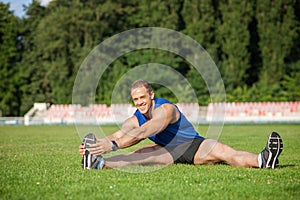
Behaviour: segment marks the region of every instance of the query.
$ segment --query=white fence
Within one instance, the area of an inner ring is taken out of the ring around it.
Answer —
[[[0,117],[0,125],[24,125],[24,118],[22,117]]]

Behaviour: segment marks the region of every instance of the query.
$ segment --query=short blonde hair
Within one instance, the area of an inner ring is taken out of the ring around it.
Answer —
[[[151,85],[148,81],[144,80],[136,80],[136,81],[132,83],[131,87],[131,91],[134,89],[142,87],[145,87],[147,90],[149,94],[154,91],[153,90],[153,89]]]

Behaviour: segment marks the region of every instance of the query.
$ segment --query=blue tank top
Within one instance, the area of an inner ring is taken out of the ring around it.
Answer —
[[[180,116],[178,120],[174,123],[167,126],[166,129],[161,132],[156,134],[149,137],[148,138],[157,144],[164,146],[173,147],[185,142],[191,141],[195,138],[203,138],[196,131],[193,126],[186,118],[182,112],[180,112],[176,105],[175,105],[178,110],[180,114]],[[147,122],[147,119],[138,109],[134,114],[137,118],[140,126]],[[155,104],[154,108],[156,109],[158,107],[163,104],[172,104],[172,103],[162,98],[154,98]]]

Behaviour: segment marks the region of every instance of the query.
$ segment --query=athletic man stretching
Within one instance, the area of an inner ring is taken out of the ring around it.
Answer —
[[[269,137],[265,149],[259,154],[255,154],[244,151],[237,150],[227,145],[212,139],[206,139],[200,136],[195,130],[191,124],[175,105],[164,99],[160,98],[154,98],[154,92],[151,86],[147,81],[141,80],[136,80],[131,87],[131,96],[137,109],[133,116],[127,119],[122,126],[120,130],[105,138],[97,139],[91,134],[87,135],[84,139],[85,144],[79,146],[79,151],[84,160],[88,154],[92,155],[91,164],[88,168],[102,169],[103,168],[114,168],[131,165],[153,165],[157,164],[164,165],[169,165],[175,163],[202,164],[212,164],[224,162],[234,166],[243,167],[275,168],[278,164],[278,158],[283,148],[283,144],[279,134],[272,132]],[[105,159],[100,155],[113,151],[132,146],[147,138],[151,140],[155,143],[145,146],[131,153],[114,156]]]

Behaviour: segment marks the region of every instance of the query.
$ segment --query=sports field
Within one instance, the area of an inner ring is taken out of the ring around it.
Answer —
[[[0,127],[0,136],[1,140],[0,151],[1,176],[0,189],[0,199],[125,199],[222,199],[300,199],[300,153],[300,125],[225,125],[219,140],[236,148],[258,153],[263,149],[266,143],[269,133],[274,130],[281,134],[284,144],[284,149],[280,158],[280,167],[274,170],[245,168],[238,168],[222,164],[211,166],[196,166],[180,164],[161,168],[155,167],[133,167],[129,170],[82,170],[80,163],[81,159],[78,153],[78,147],[81,141],[74,126],[33,126],[29,127],[15,126],[6,126]],[[118,127],[102,127],[107,134],[112,133]],[[198,126],[199,133],[206,133],[208,126]],[[137,173],[127,172],[132,171]]]

